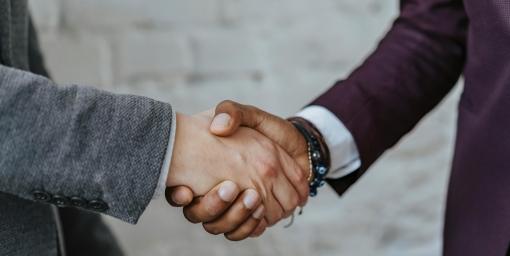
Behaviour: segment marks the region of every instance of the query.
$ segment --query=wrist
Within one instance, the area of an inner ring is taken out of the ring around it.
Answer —
[[[226,180],[228,173],[223,171],[225,163],[220,159],[227,159],[228,151],[216,136],[212,135],[209,129],[209,125],[212,120],[214,112],[207,111],[191,116],[187,116],[176,112],[176,128],[173,153],[171,162],[167,177],[166,186],[170,187],[183,185],[189,187],[193,192],[195,196],[203,195],[220,182]],[[240,168],[230,168],[234,170]],[[235,179],[229,179],[235,182]]]
[[[184,138],[186,134],[186,130],[182,127],[186,127],[188,121],[188,117],[182,114],[176,112],[176,126],[174,144],[173,155],[172,153],[166,184],[167,188],[168,187],[179,185],[181,185],[184,183],[183,178],[182,158],[185,153],[182,149],[182,145]]]
[[[310,196],[315,196],[317,193],[317,188],[322,187],[325,183],[325,179],[331,164],[329,150],[322,135],[314,125],[305,119],[298,117],[294,117],[288,119],[307,141],[307,149],[310,172],[308,178],[310,189]]]

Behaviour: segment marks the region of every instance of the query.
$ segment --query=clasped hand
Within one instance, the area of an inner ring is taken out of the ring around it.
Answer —
[[[212,234],[224,234],[227,239],[236,241],[261,235],[267,226],[273,226],[283,218],[290,216],[298,205],[302,207],[306,204],[309,192],[308,181],[309,168],[306,142],[302,135],[287,121],[250,106],[246,106],[229,101],[224,101],[214,108],[192,116],[177,114],[177,125],[173,155],[167,181],[166,199],[172,206],[184,206],[184,216],[192,223],[202,223],[205,230]]]

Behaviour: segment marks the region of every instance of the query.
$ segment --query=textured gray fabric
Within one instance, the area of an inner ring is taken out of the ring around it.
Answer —
[[[134,224],[150,200],[155,190],[170,134],[171,116],[171,105],[138,96],[113,94],[87,86],[69,85],[56,85],[51,80],[27,72],[0,66],[0,119],[3,123],[0,127],[0,162],[0,190],[28,199],[32,199],[31,190],[38,189],[68,197],[80,196],[87,200],[100,199],[109,204],[109,209],[104,213]]]
[[[0,255],[57,255],[55,222],[49,205],[32,201],[31,190],[40,189],[54,195],[58,194],[66,197],[79,196],[87,200],[99,199],[108,204],[109,209],[103,213],[135,224],[152,197],[156,187],[166,151],[171,129],[172,110],[169,104],[138,96],[113,94],[92,87],[80,85],[58,85],[46,78],[30,72],[46,75],[28,15],[26,1],[0,0],[0,92]]]
[[[41,204],[26,200],[13,195],[0,192],[0,255],[57,255],[57,242],[56,238],[55,225],[51,209],[48,205]]]
[[[1,63],[4,65],[24,70],[28,70],[29,66],[28,55],[28,27],[29,29],[27,2],[26,0],[0,0],[0,45]]]

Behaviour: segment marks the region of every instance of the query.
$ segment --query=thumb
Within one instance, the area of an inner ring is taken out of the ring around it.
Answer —
[[[175,207],[180,207],[188,205],[193,199],[193,193],[189,187],[185,186],[177,186],[175,187],[167,187],[165,191],[165,195],[167,202],[171,205]]]
[[[272,140],[288,153],[292,157],[299,156],[306,152],[306,141],[300,133],[290,122],[252,106],[244,105],[228,100],[218,103],[215,112],[215,116],[210,127],[210,131],[217,136],[228,136],[236,132],[239,126],[244,126],[255,130]]]
[[[228,136],[236,132],[239,126],[245,126],[257,130],[262,121],[271,115],[252,106],[244,105],[228,100],[226,100],[218,104],[215,111],[215,116],[210,126],[210,131],[214,134],[218,136]]]

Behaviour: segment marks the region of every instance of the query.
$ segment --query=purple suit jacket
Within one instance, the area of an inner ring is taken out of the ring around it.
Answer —
[[[387,35],[380,43],[376,51],[356,70],[346,80],[337,82],[331,89],[311,104],[325,106],[342,121],[352,134],[359,149],[362,165],[359,170],[341,179],[328,181],[340,195],[360,177],[383,152],[397,143],[400,138],[411,130],[422,117],[439,103],[454,85],[462,72],[465,77],[465,87],[458,108],[458,128],[447,202],[444,233],[444,255],[506,255],[510,241],[510,0],[402,0],[400,15]]]

